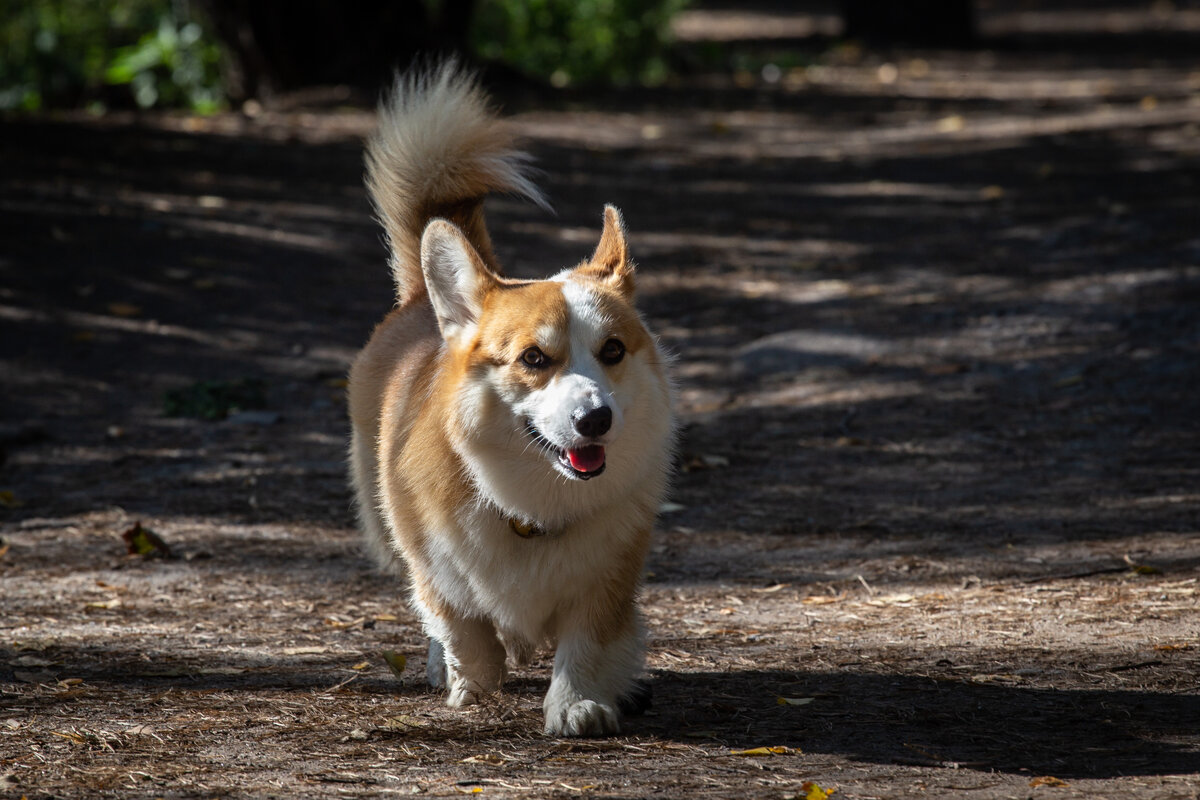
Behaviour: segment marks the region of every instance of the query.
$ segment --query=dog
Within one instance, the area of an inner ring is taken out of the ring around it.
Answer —
[[[520,151],[476,80],[453,62],[399,76],[366,148],[366,183],[388,243],[398,305],[378,325],[351,368],[347,392],[351,424],[350,469],[361,527],[378,562],[409,582],[410,599],[430,640],[426,674],[432,687],[444,688],[451,708],[476,703],[502,686],[508,661],[524,666],[540,645],[555,647],[552,677],[543,705],[546,735],[597,736],[619,732],[621,711],[643,700],[644,635],[636,602],[651,531],[670,476],[675,432],[667,358],[634,307],[634,272],[621,213],[606,205],[599,240],[591,257],[542,281],[504,278],[485,225],[483,202],[488,193],[509,193],[547,205],[531,178],[530,157]]]

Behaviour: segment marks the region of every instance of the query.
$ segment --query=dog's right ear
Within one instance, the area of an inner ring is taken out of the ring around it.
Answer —
[[[436,219],[427,224],[421,240],[421,265],[427,289],[443,338],[450,341],[458,338],[477,322],[485,293],[496,283],[496,278],[486,266],[474,248],[458,228],[446,220]]]

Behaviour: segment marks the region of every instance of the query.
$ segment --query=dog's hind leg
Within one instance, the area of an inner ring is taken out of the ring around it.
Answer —
[[[447,672],[444,654],[444,648],[436,638],[430,638],[426,667],[426,675],[428,684],[434,689],[445,689],[447,685]]]
[[[388,572],[403,578],[407,573],[404,563],[392,542],[379,508],[376,462],[373,445],[358,430],[354,430],[351,437],[350,454],[350,474],[355,493],[355,504],[360,527],[368,550],[378,565]]]

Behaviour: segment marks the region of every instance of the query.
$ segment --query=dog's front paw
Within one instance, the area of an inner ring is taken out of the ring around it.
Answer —
[[[447,706],[454,708],[458,708],[479,703],[483,693],[477,686],[469,685],[465,682],[463,684],[453,687],[449,693],[446,702]]]
[[[479,682],[468,677],[454,668],[448,666],[447,671],[449,692],[446,702],[448,706],[455,708],[476,704],[488,693],[488,689]]]
[[[476,704],[482,701],[485,696],[498,690],[502,683],[503,675],[495,675],[471,676],[459,669],[447,663],[446,667],[448,695],[446,702],[448,706],[456,708]]]
[[[561,709],[547,709],[545,733],[552,736],[583,737],[604,736],[620,733],[619,716],[614,707],[591,700],[584,699],[575,702]]]

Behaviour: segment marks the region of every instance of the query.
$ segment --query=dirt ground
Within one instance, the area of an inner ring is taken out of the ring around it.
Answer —
[[[612,740],[553,740],[539,733],[548,658],[517,672],[503,694],[481,707],[451,713],[422,685],[424,642],[397,584],[373,571],[355,534],[344,475],[344,370],[391,299],[383,249],[361,185],[361,141],[373,118],[362,108],[307,107],[200,119],[170,115],[7,119],[0,132],[0,797],[370,797],[397,794],[503,797],[750,797],[1193,798],[1200,797],[1200,113],[1200,11],[1163,3],[1075,38],[1054,33],[1058,12],[992,18],[993,44],[962,52],[815,50],[811,60],[758,70],[786,40],[753,43],[743,71],[700,70],[664,89],[609,94],[508,92],[503,99],[537,157],[558,216],[506,199],[489,205],[496,249],[513,274],[545,275],[591,252],[605,201],[623,208],[640,268],[641,308],[677,357],[682,464],[647,567],[644,595],[654,707]],[[193,382],[261,379],[267,407],[217,422],[165,416],[164,395]],[[758,37],[827,25],[769,9],[739,18]],[[172,558],[129,556],[121,534],[139,522],[167,542]],[[739,19],[692,13],[687,37],[716,37]],[[399,678],[383,660],[384,650],[408,658]]]

